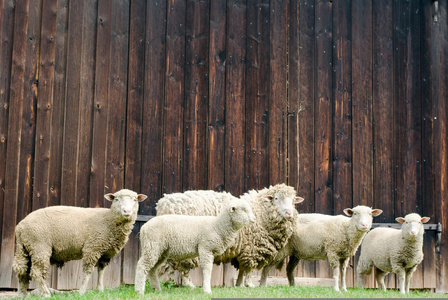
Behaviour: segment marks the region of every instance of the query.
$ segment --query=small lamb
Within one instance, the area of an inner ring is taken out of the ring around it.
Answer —
[[[430,219],[429,217],[422,217],[418,214],[412,213],[402,217],[396,218],[396,221],[402,224],[401,229],[387,228],[383,227],[375,228],[367,234],[362,244],[361,252],[357,268],[357,285],[362,289],[363,281],[363,275],[367,275],[371,273],[373,265],[375,269],[375,278],[378,286],[381,286],[382,290],[386,290],[384,281],[384,277],[390,272],[398,274],[400,290],[402,294],[409,293],[410,280],[414,272],[423,259],[423,240],[424,228],[423,223],[427,223]]]
[[[220,255],[225,251],[229,244],[233,242],[241,228],[255,222],[255,217],[249,202],[237,199],[228,204],[218,216],[200,216],[164,215],[155,217],[143,225],[140,232],[141,246],[141,256],[137,264],[136,273],[135,291],[144,295],[146,274],[151,285],[157,291],[161,290],[157,272],[159,266],[168,259],[177,261],[199,257],[199,264],[203,271],[203,292],[211,294],[211,272],[215,255]]]
[[[353,208],[348,208],[344,209],[344,213],[352,218],[345,217],[341,215],[337,216],[318,214],[299,214],[295,224],[293,233],[287,245],[281,249],[272,263],[263,269],[260,282],[260,286],[265,286],[267,276],[271,267],[275,265],[280,269],[281,268],[285,257],[290,256],[287,268],[287,275],[290,285],[294,286],[294,271],[300,260],[312,261],[328,259],[333,270],[334,286],[334,290],[339,291],[339,279],[340,271],[342,271],[341,286],[342,291],[346,291],[346,271],[350,258],[355,254],[357,249],[361,243],[363,238],[370,229],[372,225],[372,219],[382,213],[382,210],[360,205]]]
[[[82,294],[86,291],[88,282],[96,264],[99,270],[98,281],[98,290],[104,290],[103,281],[104,269],[110,261],[125,245],[136,221],[139,203],[148,197],[145,195],[136,193],[130,190],[124,189],[113,194],[109,193],[103,197],[112,202],[111,208],[86,208],[67,206],[55,206],[39,209],[31,213],[16,226],[16,250],[12,269],[18,274],[19,286],[18,292],[20,297],[26,296],[29,283],[31,279],[35,280],[38,286],[38,292],[45,297],[50,297],[51,293],[46,281],[47,273],[51,263],[62,267],[66,261],[83,259],[84,278],[78,293]]]

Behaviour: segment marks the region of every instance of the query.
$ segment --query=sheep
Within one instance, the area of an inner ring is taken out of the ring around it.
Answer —
[[[363,275],[370,275],[373,265],[375,270],[375,278],[378,285],[382,290],[386,290],[384,278],[390,272],[398,274],[400,290],[402,294],[409,293],[410,280],[414,272],[423,259],[423,240],[424,228],[423,223],[427,223],[430,219],[429,217],[422,217],[416,213],[412,213],[403,217],[396,218],[396,221],[402,224],[401,229],[379,227],[372,230],[368,233],[362,243],[360,256],[357,268],[357,284],[361,289],[363,285]]]
[[[143,225],[140,232],[141,248],[141,256],[137,264],[136,273],[135,291],[144,295],[146,274],[151,285],[156,291],[161,291],[160,285],[157,274],[157,269],[166,259],[177,260],[199,257],[199,263],[203,271],[203,292],[211,294],[211,274],[214,256],[222,254],[229,244],[234,240],[241,228],[255,222],[255,217],[249,203],[239,199],[229,202],[218,216],[199,216],[167,215],[157,216]]]
[[[265,287],[267,276],[271,267],[275,265],[280,269],[281,268],[285,257],[289,256],[289,261],[287,267],[287,275],[290,285],[294,287],[294,271],[300,260],[312,261],[328,259],[330,264],[333,269],[334,287],[334,291],[339,291],[339,276],[341,271],[342,275],[341,282],[341,289],[346,292],[346,271],[350,258],[355,254],[357,249],[361,243],[363,238],[370,229],[372,225],[372,219],[382,213],[382,210],[361,205],[353,208],[347,208],[343,211],[349,218],[341,215],[335,216],[316,214],[300,214],[295,223],[294,231],[287,245],[283,248],[272,262],[262,270],[260,285]]]
[[[215,256],[214,263],[231,263],[240,270],[236,285],[254,286],[250,281],[250,271],[254,269],[260,269],[269,263],[287,242],[293,230],[293,219],[298,214],[293,204],[303,202],[303,198],[297,197],[294,188],[283,184],[278,184],[258,191],[252,190],[239,197],[250,203],[257,219],[255,223],[241,230],[237,238],[221,256]],[[204,191],[186,191],[188,192],[164,195],[156,204],[157,215],[172,214],[195,215],[217,215],[221,210],[223,205],[235,197],[226,192]],[[189,278],[189,270],[198,266],[197,260],[187,260],[179,263],[170,262],[171,266],[180,272],[183,285],[195,287]],[[247,278],[243,283],[245,273]]]
[[[46,283],[46,277],[50,264],[55,264],[59,267],[63,266],[66,261],[82,259],[84,276],[79,291],[80,295],[85,292],[95,264],[98,268],[98,290],[103,291],[103,281],[104,269],[110,261],[125,245],[136,221],[139,203],[148,197],[145,195],[136,193],[130,190],[123,189],[115,193],[104,194],[105,199],[112,202],[110,209],[104,208],[86,208],[67,206],[53,206],[39,209],[31,213],[18,224],[15,231],[16,239],[16,250],[13,263],[13,268],[19,278],[19,287],[18,291],[20,296],[26,296],[29,283],[31,279],[35,280],[38,286],[38,292],[45,297],[50,297],[51,292]]]

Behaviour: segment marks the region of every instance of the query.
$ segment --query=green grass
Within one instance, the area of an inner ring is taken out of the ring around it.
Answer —
[[[334,291],[331,287],[300,287],[278,286],[248,288],[240,287],[212,287],[213,294],[211,296],[203,293],[201,288],[191,289],[187,287],[179,287],[169,284],[162,285],[162,292],[154,292],[147,283],[145,295],[142,296],[135,294],[133,285],[124,285],[116,289],[106,289],[103,293],[93,290],[88,292],[82,296],[75,292],[70,292],[53,295],[51,299],[180,299],[184,300],[191,299],[231,298],[404,298],[448,298],[448,294],[438,294],[427,291],[416,290],[404,296],[400,294],[397,290],[390,290],[384,292],[374,289],[366,289],[362,290],[354,288],[349,288],[348,292],[339,293]],[[27,299],[41,299],[41,297],[33,296]]]

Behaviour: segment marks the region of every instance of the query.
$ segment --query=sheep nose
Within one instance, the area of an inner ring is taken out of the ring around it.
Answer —
[[[122,214],[125,216],[130,216],[131,214],[131,210],[128,210],[126,209],[122,211]]]

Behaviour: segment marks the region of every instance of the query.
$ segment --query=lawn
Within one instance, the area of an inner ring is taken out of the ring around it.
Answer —
[[[349,288],[348,292],[340,293],[336,292],[330,287],[300,287],[276,286],[249,288],[235,287],[212,287],[212,296],[204,294],[200,288],[192,289],[185,287],[178,287],[174,285],[166,284],[162,288],[162,292],[155,292],[147,286],[146,291],[144,296],[137,295],[134,291],[134,285],[124,285],[116,289],[107,289],[102,293],[95,291],[88,291],[85,295],[81,296],[74,292],[53,295],[52,299],[186,299],[236,298],[404,298],[448,298],[448,294],[438,294],[427,291],[416,290],[407,295],[403,296],[397,290],[391,290],[384,292],[374,289],[366,289],[362,290]],[[40,297],[34,296],[27,299],[41,299]]]

